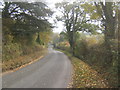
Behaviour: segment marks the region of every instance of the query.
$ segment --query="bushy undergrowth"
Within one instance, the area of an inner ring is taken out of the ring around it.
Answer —
[[[56,47],[56,48],[64,50],[70,52],[70,46],[68,42],[61,42],[57,44]]]
[[[21,66],[28,63],[33,61],[38,58],[42,56],[46,53],[46,50],[44,46],[36,44],[32,45],[25,45],[25,44],[23,45],[19,43],[9,43],[3,46],[2,61],[2,72],[9,71],[7,70],[12,70]]]
[[[9,59],[8,61],[4,61],[2,64],[2,72],[9,71],[9,70],[13,70],[23,65],[27,64],[36,60],[37,58],[37,60],[44,56],[46,53],[46,49],[44,48],[39,49],[41,48],[38,49],[41,51],[37,51],[33,53],[27,55],[19,56],[13,59]]]
[[[3,51],[2,56],[3,54],[2,60],[4,61],[8,61],[9,59],[13,59],[21,55],[22,53],[22,51],[19,44],[17,43],[10,43],[3,46]]]
[[[74,52],[74,56],[75,56],[87,63],[94,69],[105,79],[108,81],[110,86],[113,87],[117,87],[118,85],[118,56],[117,58],[118,54],[118,47],[117,40],[111,40],[112,55],[113,55],[112,63],[111,64],[108,60],[112,57],[108,57],[106,51],[107,53],[107,50],[105,46],[104,40],[104,36],[102,35],[94,35],[92,36],[88,36],[84,38],[80,39],[76,42],[76,44]],[[67,49],[69,49],[69,46],[65,46],[60,43],[61,45],[58,46],[58,48],[64,50],[69,51],[71,51]]]
[[[75,57],[70,53],[66,51],[58,49],[57,50],[61,51],[66,54],[71,61],[71,62],[73,66],[72,80],[71,81],[68,85],[68,88],[109,88],[108,83],[103,78],[102,79],[100,75],[98,75],[98,74],[95,70],[91,68],[92,67],[83,61]]]
[[[4,34],[6,35],[3,35],[2,51],[2,71],[4,72],[10,70],[12,70],[23,65],[28,63],[32,61],[34,61],[34,59],[39,58],[41,56],[43,56],[46,50],[45,47],[45,45],[42,45],[36,42],[36,34],[32,34],[30,39],[29,36],[26,35],[22,36],[19,37],[18,35],[17,37],[9,34]]]
[[[20,56],[27,55],[35,52],[40,51],[45,47],[43,46],[37,45],[37,44],[33,46],[31,45],[27,46],[29,45],[22,45],[19,43],[8,43],[5,45],[3,45],[2,56],[2,61],[5,62],[3,61],[8,61],[12,59],[14,59]]]

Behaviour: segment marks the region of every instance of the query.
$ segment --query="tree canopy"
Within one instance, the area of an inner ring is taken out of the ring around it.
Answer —
[[[75,46],[74,47],[75,41],[75,36],[77,31],[81,31],[86,32],[84,31],[89,32],[94,34],[96,33],[96,29],[100,28],[98,26],[94,24],[89,24],[91,23],[87,22],[91,20],[88,18],[87,17],[87,13],[86,15],[87,11],[86,13],[83,7],[82,8],[83,3],[79,2],[81,3],[77,2],[70,3],[68,2],[61,2],[63,3],[58,3],[56,4],[56,8],[58,8],[61,12],[63,15],[60,17],[58,18],[57,16],[58,21],[60,20],[64,22],[66,29],[67,34],[70,45],[72,49],[73,52],[75,50],[73,50]]]

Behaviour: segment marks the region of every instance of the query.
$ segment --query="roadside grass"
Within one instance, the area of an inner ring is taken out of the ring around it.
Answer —
[[[10,71],[17,69],[18,69],[27,65],[27,64],[31,64],[32,62],[40,60],[47,52],[47,49],[41,49],[43,50],[39,51],[29,54],[28,55],[20,56],[17,58],[2,62],[2,73]]]
[[[97,71],[96,71],[89,66],[88,64],[77,58],[73,56],[69,52],[58,49],[55,50],[58,50],[66,54],[69,58],[70,59],[73,66],[73,67],[72,82],[69,83],[68,88],[109,88],[107,81],[106,81],[102,78],[100,76]]]

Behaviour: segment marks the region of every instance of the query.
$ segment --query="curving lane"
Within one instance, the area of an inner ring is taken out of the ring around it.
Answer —
[[[66,88],[71,79],[72,67],[71,63],[67,56],[63,53],[59,51],[54,50],[51,48],[48,49],[49,52],[45,57],[38,61],[33,63],[32,64],[20,69],[17,71],[12,73],[8,73],[8,74],[2,76],[2,87],[5,88]]]

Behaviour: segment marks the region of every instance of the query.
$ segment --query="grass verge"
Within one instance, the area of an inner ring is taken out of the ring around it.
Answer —
[[[9,72],[15,71],[23,67],[25,67],[25,66],[30,64],[41,59],[43,56],[47,54],[47,49],[42,49],[44,50],[38,51],[37,52],[27,55],[21,56],[17,58],[7,61],[2,62],[2,72],[3,74]]]
[[[69,52],[58,49],[55,50],[58,50],[66,54],[69,58],[70,59],[73,66],[73,67],[72,82],[69,83],[68,88],[109,88],[108,83],[102,78],[100,76],[97,72],[98,71],[93,70],[90,66],[81,60],[73,56]]]

